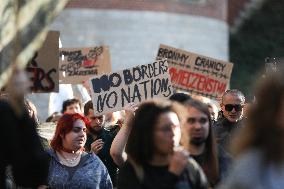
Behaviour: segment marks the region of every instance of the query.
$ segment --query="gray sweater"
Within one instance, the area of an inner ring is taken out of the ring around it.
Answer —
[[[110,177],[106,168],[99,158],[95,154],[91,153],[85,153],[82,156],[80,161],[78,165],[74,167],[68,167],[60,163],[55,151],[51,150],[50,149],[49,154],[51,158],[49,171],[48,182],[49,187],[59,189],[79,189],[83,188],[94,189],[112,189],[112,183]]]
[[[243,154],[240,158],[236,160],[231,171],[228,176],[221,185],[217,189],[284,189],[284,161],[281,165],[269,164],[265,164],[263,158],[263,154],[258,150],[255,149]]]

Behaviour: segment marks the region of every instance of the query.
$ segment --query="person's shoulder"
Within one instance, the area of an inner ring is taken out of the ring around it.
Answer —
[[[189,157],[188,160],[188,165],[186,170],[189,177],[191,183],[197,188],[207,188],[208,186],[208,182],[206,177],[202,169],[198,163],[191,157]]]
[[[193,167],[195,170],[199,168],[199,164],[195,161],[197,160],[194,160],[191,156],[190,158],[189,156],[188,161],[189,166]]]
[[[139,167],[133,167],[136,165],[134,165],[128,160],[120,167],[119,172],[119,179],[125,179],[130,178],[136,180],[138,183],[138,177],[143,178],[144,170],[143,168],[138,166]]]
[[[226,118],[225,117],[221,117],[219,118],[214,122],[213,126],[222,126],[226,120]]]
[[[225,150],[222,146],[218,145],[217,149],[218,147],[218,158],[225,159],[232,159],[232,155],[229,153],[227,153],[229,152]]]
[[[98,167],[105,167],[103,162],[101,160],[95,153],[91,152],[85,152],[86,154],[85,153],[86,158],[90,164],[91,163],[93,166]]]
[[[253,166],[254,164],[255,166],[257,165],[261,162],[262,158],[262,155],[260,150],[256,149],[253,149],[249,150],[245,152],[236,159],[236,164],[237,164],[236,166],[240,168],[244,168]]]
[[[224,118],[219,118],[219,119],[215,121],[212,125],[213,131],[214,129],[215,134],[219,134],[218,133],[223,131],[224,130],[223,126],[224,127],[223,121],[224,123]]]
[[[219,188],[219,189],[234,188],[254,188],[252,187],[253,185],[255,188],[259,188],[255,186],[260,183],[261,175],[263,172],[262,167],[263,169],[262,156],[262,155],[260,151],[255,149],[251,149],[251,150],[245,152],[241,155],[235,160],[231,169],[228,175],[223,182]]]
[[[104,128],[103,132],[105,132],[103,133],[109,137],[114,138],[120,129],[119,125],[116,124],[116,125],[111,126],[107,128]]]
[[[234,175],[234,177],[244,181],[248,179],[253,179],[253,177],[257,177],[262,170],[260,170],[262,166],[262,155],[260,151],[256,149],[253,149],[246,152],[241,155],[234,161],[232,169],[232,175]]]
[[[46,152],[50,155],[56,154],[55,153],[55,151],[51,148],[49,149],[47,149]]]
[[[106,128],[105,126],[104,130],[107,132],[116,132],[116,131],[120,129],[118,128],[120,128],[118,124],[114,124],[114,125],[109,126]]]
[[[56,159],[57,160],[58,159],[56,153],[56,151],[54,149],[50,148],[48,149],[46,149],[45,152],[52,158]]]
[[[125,164],[124,162],[121,168],[122,169],[133,169],[133,167],[129,160],[125,161]]]
[[[91,152],[84,152],[83,157],[84,155],[84,163],[85,161],[84,165],[89,167],[89,169],[97,170],[95,171],[97,172],[103,172],[101,171],[105,172],[106,171],[106,167],[105,166],[98,156],[95,153]]]
[[[202,169],[198,163],[191,157],[189,157],[188,160],[188,170],[195,175],[200,175],[201,173],[201,177],[203,172]]]
[[[247,122],[247,118],[243,117],[242,119],[237,122],[236,126],[239,128],[240,128],[244,127]]]
[[[85,155],[87,159],[94,160],[92,161],[101,160],[99,158],[95,153],[91,152],[84,152],[84,156]]]

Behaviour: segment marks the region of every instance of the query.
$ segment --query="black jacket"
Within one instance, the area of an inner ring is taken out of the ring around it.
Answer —
[[[223,116],[219,118],[218,119],[213,125],[213,129],[215,134],[216,140],[219,146],[227,151],[229,143],[231,142],[233,135],[235,132],[236,131],[242,127],[244,121],[242,120],[241,120],[237,122],[231,122]]]
[[[7,102],[0,100],[0,110],[1,132],[0,143],[2,147],[0,155],[0,188],[5,188],[5,182],[6,178],[5,171],[10,164],[12,170],[13,178],[17,185],[18,186],[35,188],[40,185],[47,183],[47,179],[49,163],[49,159],[48,155],[44,151],[35,128],[35,124],[34,120],[30,118],[27,111],[24,111],[23,115],[19,117],[15,114],[13,110]]]
[[[118,177],[118,189],[208,189],[208,184],[207,180],[202,170],[196,162],[196,161],[191,158],[189,158],[188,166],[180,176],[177,176],[168,171],[168,166],[157,166],[147,165],[143,167],[143,178],[138,179],[138,171],[136,172],[132,164],[128,161],[127,161],[120,170]]]

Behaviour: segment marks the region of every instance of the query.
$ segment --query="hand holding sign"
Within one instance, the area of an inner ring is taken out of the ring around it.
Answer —
[[[125,113],[125,122],[124,120],[125,125],[128,125],[129,120],[133,118],[136,110],[138,108],[136,104],[134,103],[130,103],[128,104],[124,107]]]
[[[136,104],[134,103],[130,103],[126,105],[124,109],[126,114],[127,115],[134,114],[137,108],[138,108]]]

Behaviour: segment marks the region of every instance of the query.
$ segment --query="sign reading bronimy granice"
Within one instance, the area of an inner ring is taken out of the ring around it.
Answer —
[[[160,45],[156,59],[158,60],[163,58],[167,58],[169,65],[169,72],[171,76],[171,80],[174,88],[186,91],[192,94],[195,94],[205,96],[215,100],[221,97],[228,87],[230,80],[233,65],[232,63],[219,60],[205,56],[189,52],[164,45]]]
[[[81,84],[85,81],[94,76],[99,74],[111,72],[111,68],[109,48],[106,46],[98,46],[100,47],[82,48],[64,48],[60,49],[60,59],[59,63],[60,77],[60,83],[73,84]]]
[[[147,99],[158,98],[168,98],[173,92],[171,84],[170,77],[168,70],[168,64],[166,60],[160,60],[153,63],[144,65],[138,66],[120,71],[101,75],[90,79],[90,83],[93,103],[94,107],[94,115],[101,115],[106,113],[115,111],[122,110],[125,105],[129,103],[133,102],[137,104]]]

